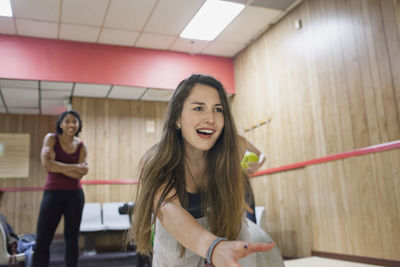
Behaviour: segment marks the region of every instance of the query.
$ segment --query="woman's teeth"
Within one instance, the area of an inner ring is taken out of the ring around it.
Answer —
[[[202,130],[197,130],[198,133],[203,134],[209,135],[214,133],[214,131],[212,130],[200,129]]]

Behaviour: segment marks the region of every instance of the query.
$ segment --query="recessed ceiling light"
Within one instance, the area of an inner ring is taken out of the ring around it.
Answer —
[[[207,41],[211,41],[215,39],[225,28],[243,9],[245,5],[237,3],[230,2],[218,0],[207,0],[185,28],[179,36],[183,38],[203,40]]]
[[[0,16],[11,17],[13,16],[11,6],[10,0],[0,0]]]

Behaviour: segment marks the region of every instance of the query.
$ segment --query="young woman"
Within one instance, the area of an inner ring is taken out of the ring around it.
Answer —
[[[241,156],[236,129],[229,108],[224,89],[220,82],[209,76],[196,74],[182,81],[176,89],[169,104],[161,140],[147,152],[142,161],[142,168],[140,176],[140,184],[135,205],[132,230],[138,253],[147,253],[153,249],[150,244],[151,224],[155,224],[153,267],[196,266],[214,265],[219,266],[267,266],[266,257],[262,260],[260,255],[268,253],[251,253],[271,250],[275,245],[261,229],[252,231],[255,225],[245,219],[245,180],[240,164]],[[270,243],[251,243],[255,236],[261,241]],[[275,253],[282,260],[275,248]],[[284,266],[279,264],[273,266]]]
[[[79,141],[77,137],[80,132],[82,127],[82,123],[79,114],[75,111],[71,110],[64,112],[60,115],[56,124],[56,133],[49,133],[45,136],[41,153],[41,161],[48,174],[38,219],[37,226],[37,238],[33,258],[33,266],[38,267],[45,267],[49,265],[49,248],[56,229],[62,216],[64,215],[65,262],[67,267],[76,267],[78,262],[79,252],[78,242],[80,225],[84,201],[84,195],[81,185],[80,180],[88,171],[88,166],[86,161],[87,155],[87,150],[86,145]]]

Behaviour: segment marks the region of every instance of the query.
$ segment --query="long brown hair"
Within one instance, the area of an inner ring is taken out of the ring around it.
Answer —
[[[224,127],[214,146],[207,152],[207,168],[210,179],[203,201],[204,210],[207,206],[210,212],[205,212],[210,231],[216,235],[231,239],[235,239],[239,233],[243,214],[245,187],[244,178],[240,164],[240,152],[236,128],[230,110],[226,95],[222,84],[213,77],[199,74],[193,74],[178,85],[169,103],[160,141],[147,152],[142,159],[142,165],[138,190],[136,197],[131,233],[139,253],[146,254],[152,250],[150,242],[151,226],[155,222],[159,210],[163,202],[172,201],[166,197],[172,188],[176,189],[176,195],[171,198],[178,197],[183,207],[187,207],[187,197],[184,166],[184,142],[180,130],[176,130],[176,122],[181,114],[184,103],[196,83],[204,84],[215,88],[218,92],[223,107],[224,121]],[[163,188],[161,196],[152,216],[154,198],[159,189]],[[185,249],[181,249],[182,256]]]

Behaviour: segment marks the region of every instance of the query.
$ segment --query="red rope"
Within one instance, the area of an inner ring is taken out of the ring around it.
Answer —
[[[343,159],[351,157],[363,155],[398,148],[400,148],[400,140],[397,141],[385,143],[377,145],[367,147],[351,151],[332,155],[311,160],[285,165],[278,167],[272,168],[254,173],[251,177],[255,177],[268,174],[274,173],[291,170],[305,167],[311,165],[321,164],[322,163],[332,161]]]
[[[372,146],[367,147],[355,150],[348,152],[340,153],[328,156],[306,161],[285,165],[278,167],[272,168],[255,173],[250,177],[254,177],[285,171],[292,170],[305,167],[311,165],[321,164],[321,163],[343,159],[351,157],[357,156],[389,150],[393,149],[400,148],[400,140],[395,141]],[[81,183],[85,185],[113,185],[134,184],[138,184],[140,180],[136,179],[120,179],[118,180],[82,180]],[[0,188],[0,191],[6,192],[29,191],[42,191],[46,188],[42,187],[7,187],[3,188]]]

